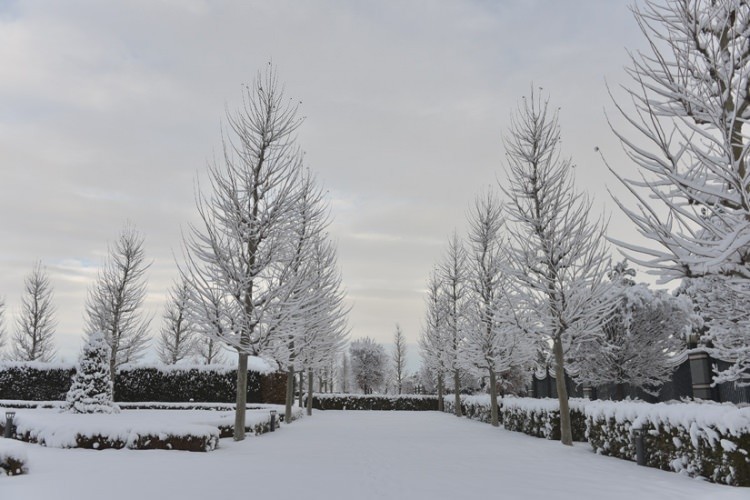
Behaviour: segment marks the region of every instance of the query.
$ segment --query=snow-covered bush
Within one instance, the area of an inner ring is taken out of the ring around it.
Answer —
[[[119,407],[113,403],[113,390],[110,371],[110,349],[102,333],[96,332],[89,336],[80,356],[77,370],[72,380],[71,386],[66,396],[66,405],[63,410],[75,413],[119,413]]]
[[[0,441],[0,476],[6,475],[9,476],[13,476],[28,473],[27,458],[25,451],[14,446],[9,440]]]
[[[636,451],[632,429],[643,428],[646,465],[653,467],[707,478],[711,481],[740,486],[750,486],[750,407],[740,408],[730,404],[664,403],[654,404],[635,402],[621,402],[595,401],[586,403],[585,409],[588,441],[597,453],[630,460],[636,460]]]
[[[428,395],[370,395],[348,394],[313,394],[313,408],[323,410],[374,410],[397,411],[426,411],[437,410],[437,397]]]
[[[560,440],[560,428],[559,405],[557,399],[543,399],[508,397],[499,398],[499,420],[505,429],[524,433],[533,436],[553,440]],[[469,418],[487,423],[491,423],[490,402],[489,395],[462,396],[462,412]],[[585,419],[583,411],[584,400],[570,399],[572,437],[574,441],[585,441]],[[453,413],[453,402],[446,398],[444,402],[444,411]]]

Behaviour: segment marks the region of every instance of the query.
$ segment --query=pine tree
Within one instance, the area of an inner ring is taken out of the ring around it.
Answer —
[[[110,376],[110,350],[104,335],[100,331],[90,334],[80,356],[76,373],[73,377],[71,387],[67,394],[65,410],[74,413],[119,413],[119,407],[113,403],[113,386]]]

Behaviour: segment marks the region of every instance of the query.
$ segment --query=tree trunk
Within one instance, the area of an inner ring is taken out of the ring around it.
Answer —
[[[444,410],[444,386],[443,375],[442,373],[438,375],[437,385],[438,395],[438,411],[443,412]]]
[[[311,368],[308,368],[308,378],[307,407],[307,415],[310,416],[312,415],[313,399],[313,373]]]
[[[299,386],[298,401],[298,405],[301,409],[302,408],[304,407],[303,398],[304,376],[304,369],[300,369],[302,370],[299,373]]]
[[[572,446],[572,434],[567,390],[565,382],[564,360],[563,349],[561,339],[556,338],[553,343],[553,350],[555,361],[556,387],[558,395],[559,405],[560,422],[561,440],[562,444]]]
[[[458,369],[454,369],[454,394],[455,414],[457,417],[461,417],[462,413],[460,393],[460,374]]]
[[[294,367],[289,367],[287,374],[287,380],[285,414],[285,422],[290,423],[292,414],[292,407],[294,403],[294,381],[295,376]]]
[[[490,368],[489,373],[490,392],[491,404],[491,425],[497,427],[499,426],[498,411],[498,399],[496,378],[496,374],[494,370]]]
[[[622,383],[617,383],[615,386],[615,400],[618,401],[622,401],[624,398],[624,384]]]
[[[237,376],[236,407],[233,440],[240,441],[245,439],[245,418],[247,398],[247,380],[248,354],[244,353],[239,353]]]

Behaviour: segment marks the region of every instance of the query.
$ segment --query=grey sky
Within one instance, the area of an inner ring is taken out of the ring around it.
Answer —
[[[58,346],[61,356],[72,360],[80,345],[85,294],[105,256],[107,245],[129,219],[146,235],[146,253],[152,258],[148,302],[157,332],[167,287],[176,274],[173,252],[179,254],[181,228],[196,217],[192,185],[218,144],[224,107],[235,108],[241,89],[268,60],[273,60],[290,97],[301,100],[306,121],[299,136],[308,164],[331,193],[334,221],[331,233],[338,240],[340,262],[353,307],[350,321],[353,337],[369,336],[390,343],[396,321],[401,324],[410,343],[416,342],[423,311],[423,285],[451,230],[465,228],[465,213],[475,194],[504,175],[502,141],[512,109],[533,83],[549,91],[552,103],[560,107],[564,153],[574,158],[579,186],[594,195],[597,208],[612,216],[610,236],[632,238],[633,229],[606,194],[605,184],[618,188],[593,149],[599,145],[616,168],[633,172],[606,124],[604,109],[612,110],[604,84],[625,82],[626,50],[644,46],[625,0],[454,1],[268,1],[130,0],[126,2],[0,0],[0,144],[2,176],[0,184],[0,295],[5,297],[12,315],[18,308],[24,277],[40,258],[50,271],[59,318]]]

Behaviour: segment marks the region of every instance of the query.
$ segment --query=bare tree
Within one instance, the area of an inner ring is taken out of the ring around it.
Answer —
[[[406,376],[405,370],[406,366],[406,341],[400,326],[396,323],[396,328],[394,336],[394,349],[392,355],[396,383],[397,385],[398,394],[402,394],[403,383]]]
[[[4,298],[0,296],[0,352],[3,350],[7,341],[6,336],[5,321],[5,317],[6,307]],[[0,354],[0,361],[6,356]]]
[[[531,360],[536,354],[534,342],[528,338],[521,311],[517,309],[517,303],[511,295],[509,280],[504,270],[504,251],[502,241],[502,232],[504,225],[502,206],[492,192],[476,197],[474,208],[470,215],[469,248],[468,262],[470,270],[468,279],[470,286],[472,327],[466,330],[464,349],[467,365],[481,377],[488,376],[491,405],[491,424],[499,427],[498,408],[498,376],[509,375],[512,369],[528,369]]]
[[[298,341],[301,348],[299,361],[308,371],[308,415],[312,414],[312,379],[314,370],[322,371],[321,375],[326,381],[326,386],[332,388],[333,367],[335,359],[343,348],[349,333],[347,322],[348,308],[344,303],[344,294],[341,275],[338,268],[335,245],[326,238],[317,238],[313,243],[310,261],[310,284],[306,291],[308,298],[304,300],[305,305],[303,309],[301,334]]]
[[[157,343],[156,350],[160,360],[166,364],[174,364],[191,356],[195,351],[196,331],[189,317],[188,310],[190,306],[190,284],[184,280],[174,284],[168,295],[163,318],[163,325]]]
[[[197,196],[196,202],[201,222],[191,228],[184,245],[186,263],[180,271],[193,287],[196,310],[214,310],[217,323],[201,330],[238,351],[238,369],[234,440],[244,440],[248,355],[271,355],[278,322],[279,302],[290,296],[289,288],[295,284],[285,279],[291,265],[291,236],[295,223],[294,210],[300,193],[297,188],[303,155],[295,144],[295,132],[302,121],[297,115],[297,104],[286,99],[273,68],[269,66],[264,73],[257,76],[253,84],[245,87],[243,105],[234,113],[227,113],[228,135],[224,136],[221,162],[212,162],[208,168],[209,188]]]
[[[143,316],[141,311],[147,290],[146,273],[151,264],[146,263],[143,246],[145,237],[133,226],[127,223],[115,243],[109,246],[109,255],[94,284],[89,290],[85,306],[86,320],[85,330],[88,335],[98,332],[103,333],[110,350],[110,374],[113,384],[117,368],[126,363],[135,361],[141,358],[148,345],[150,318]]]
[[[196,337],[193,346],[193,357],[198,360],[199,363],[208,365],[211,364],[224,364],[226,360],[226,356],[222,344],[218,341],[211,337]]]
[[[371,394],[380,387],[384,380],[387,357],[385,350],[382,346],[369,337],[352,341],[349,349],[351,361],[353,377],[364,394]]]
[[[750,137],[748,126],[750,115],[750,4],[745,0],[673,0],[663,3],[645,0],[642,8],[633,8],[635,17],[648,43],[649,51],[632,53],[629,71],[634,86],[626,91],[636,110],[630,113],[618,104],[618,109],[637,137],[631,139],[626,132],[614,129],[629,156],[642,171],[638,180],[626,180],[613,168],[609,168],[637,199],[637,209],[627,208],[623,202],[617,202],[644,236],[657,243],[656,249],[618,241],[633,261],[649,267],[664,280],[718,276],[728,277],[723,282],[740,293],[750,295]],[[736,344],[750,344],[750,331],[744,330],[744,339],[731,334],[726,343],[720,332],[711,339],[719,356],[735,360],[735,365],[727,374],[740,374],[750,369],[750,350],[735,351]]]
[[[533,92],[531,96],[523,101],[512,119],[510,134],[505,138],[508,182],[501,186],[508,200],[506,208],[510,241],[508,259],[517,288],[520,307],[534,311],[539,333],[552,347],[560,411],[562,444],[572,444],[567,390],[565,384],[565,355],[572,345],[599,331],[599,325],[611,306],[600,299],[608,287],[603,281],[608,265],[603,224],[591,224],[588,218],[592,210],[592,203],[585,195],[575,192],[570,160],[561,160],[559,155],[560,137],[557,114],[549,110],[548,103]]]
[[[55,308],[52,302],[53,298],[53,290],[45,269],[40,262],[37,262],[32,271],[25,279],[21,308],[17,321],[17,327],[13,337],[12,352],[12,359],[19,361],[36,361],[49,362],[54,358],[56,350],[53,343],[53,339],[57,322],[54,320]]]
[[[341,388],[341,393],[349,393],[349,381],[350,375],[349,360],[346,351],[342,352],[340,376]]]
[[[612,383],[616,385],[615,399],[620,400],[624,399],[624,385],[638,387],[655,396],[663,384],[670,379],[675,368],[674,356],[685,349],[687,340],[693,328],[692,303],[684,296],[675,297],[663,290],[652,291],[646,284],[636,284],[631,278],[636,273],[623,262],[617,264],[610,274],[616,306],[613,312],[602,325],[603,335],[579,343],[574,347],[573,356],[577,382],[591,386],[596,386]]]
[[[419,344],[422,361],[423,371],[433,375],[438,397],[438,410],[443,412],[445,385],[445,375],[448,371],[448,362],[445,350],[447,344],[446,329],[446,315],[447,307],[440,277],[438,271],[434,270],[429,277],[426,301],[427,309],[419,340]]]
[[[467,259],[466,250],[455,231],[448,242],[448,248],[440,270],[445,303],[444,327],[446,343],[444,349],[446,363],[453,376],[455,416],[462,416],[461,402],[460,398],[462,357],[463,343],[465,337],[470,305],[469,296]]]

